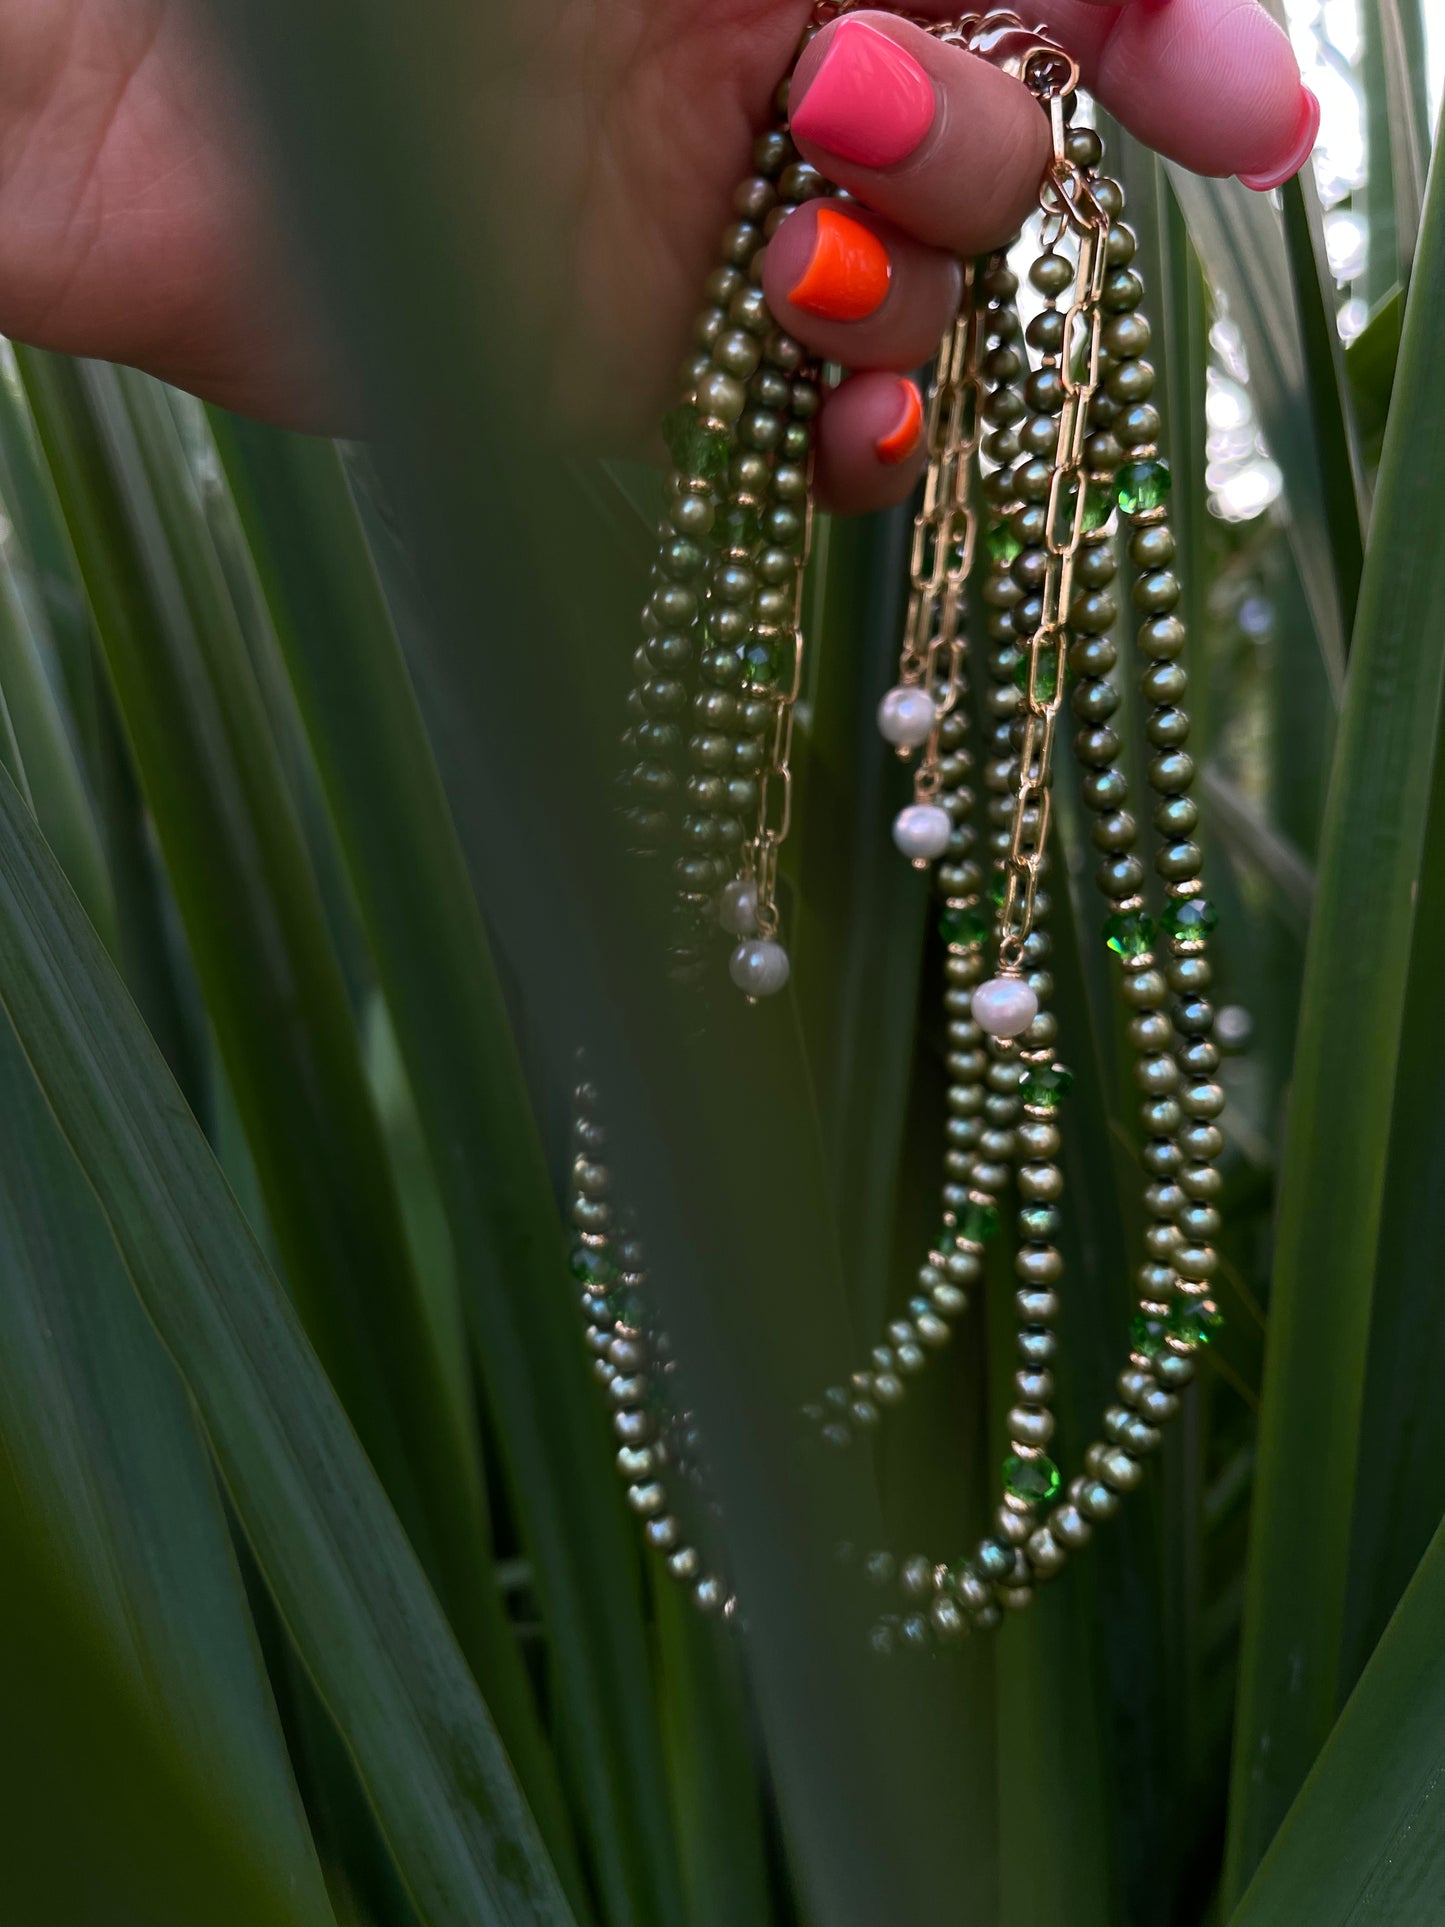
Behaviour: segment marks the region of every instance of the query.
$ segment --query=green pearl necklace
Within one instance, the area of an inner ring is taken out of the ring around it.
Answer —
[[[998,12],[928,29],[1004,65],[1033,90],[1050,119],[1054,152],[1040,192],[1040,247],[1028,277],[1042,304],[1024,327],[1007,249],[966,268],[964,303],[934,366],[926,414],[930,474],[917,518],[898,682],[880,707],[880,730],[913,770],[914,797],[893,826],[897,847],[936,883],[948,1078],[940,1221],[909,1300],[858,1369],[803,1411],[823,1442],[841,1451],[880,1425],[964,1316],[1012,1195],[1017,1366],[991,1533],[962,1556],[867,1554],[865,1573],[893,1596],[873,1627],[877,1649],[925,1649],[994,1627],[1033,1598],[1136,1486],[1222,1318],[1214,1301],[1222,1105],[1207,948],[1217,917],[1202,891],[1175,552],[1134,241],[1097,132],[1070,124],[1078,71],[1045,32]],[[803,658],[802,588],[811,531],[810,453],[822,373],[771,317],[760,286],[760,251],[791,208],[832,191],[788,139],[784,82],[775,127],[757,140],[666,432],[674,461],[630,700],[627,822],[640,852],[671,852],[678,970],[703,971],[725,931],[732,979],[751,1000],[780,992],[790,976],[777,901],[778,854],[791,822],[790,744]],[[1061,1283],[1061,1126],[1074,1078],[1058,1057],[1047,924],[1054,755],[1066,708],[1104,908],[1099,939],[1114,956],[1141,1106],[1145,1246],[1115,1403],[1067,1479],[1052,1454]],[[646,1539],[701,1612],[736,1619],[740,1610],[711,1531],[701,1439],[680,1398],[669,1339],[650,1312],[642,1246],[612,1200],[597,1093],[584,1079],[575,1092],[572,1268],[599,1383],[611,1406],[619,1472]],[[1161,907],[1150,910],[1118,729],[1119,607],[1113,590],[1123,550],[1132,573],[1132,667],[1142,703]],[[986,635],[967,637],[965,588],[976,576]],[[809,37],[853,2],[819,7]]]

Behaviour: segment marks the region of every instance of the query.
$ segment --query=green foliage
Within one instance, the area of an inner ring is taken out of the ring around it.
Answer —
[[[618,858],[604,799],[654,506],[646,479],[597,465],[561,469],[531,441],[503,322],[445,188],[461,82],[395,9],[338,63],[345,5],[230,4],[324,285],[372,388],[379,432],[366,455],[210,413],[138,376],[18,350],[0,382],[0,1191],[0,1531],[8,1572],[0,1655],[9,1919],[268,1927],[877,1927],[884,1921],[1075,1927],[1427,1927],[1445,1910],[1445,1831],[1434,1795],[1441,1716],[1445,1333],[1434,1301],[1445,1182],[1437,960],[1445,928],[1443,377],[1434,338],[1445,297],[1445,179],[1425,180],[1414,10],[1388,0],[1367,38],[1367,112],[1389,162],[1371,170],[1371,322],[1342,354],[1312,191],[1271,201],[1176,175],[1130,145],[1124,172],[1148,283],[1189,612],[1222,1003],[1253,1014],[1254,1042],[1229,1062],[1222,1330],[1146,1487],[1021,1622],[927,1663],[866,1656],[872,1601],[837,1542],[958,1553],[982,1532],[1011,1388],[1006,1325],[980,1301],[870,1458],[792,1459],[787,1413],[843,1371],[902,1299],[932,1234],[944,1079],[928,894],[887,843],[902,780],[872,730],[899,621],[907,516],[823,529],[810,585],[811,652],[788,864],[797,996],[771,1012],[673,997],[656,965],[649,892]],[[695,1615],[641,1550],[576,1322],[561,1209],[566,1089],[581,1036],[600,1063],[613,1148],[696,1400],[750,1625],[742,1639]],[[1138,1224],[1134,1108],[1077,814],[1064,788],[1054,909],[1068,1206],[1059,1425],[1068,1446],[1114,1396]],[[1207,514],[1203,418],[1211,288],[1227,294],[1291,512],[1230,531]],[[1266,655],[1236,617],[1265,599],[1277,613]],[[1010,1254],[999,1230],[989,1294],[1008,1291]]]

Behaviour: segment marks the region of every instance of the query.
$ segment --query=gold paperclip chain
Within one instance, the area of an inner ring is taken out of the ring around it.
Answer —
[[[939,789],[940,726],[957,701],[964,669],[965,638],[962,633],[962,597],[973,564],[978,528],[975,488],[975,460],[982,430],[981,346],[983,317],[976,296],[976,272],[972,262],[966,266],[963,303],[958,316],[940,345],[925,424],[929,456],[922,503],[915,518],[910,563],[910,593],[900,660],[899,683],[922,687],[934,701],[935,720],[915,773],[914,794],[919,803],[934,800]],[[898,753],[906,759],[910,752],[905,745]]]
[[[1056,366],[1064,389],[1057,446],[1047,507],[1046,540],[1048,564],[1042,589],[1042,621],[1026,646],[1027,675],[1012,839],[1005,867],[1005,890],[999,916],[999,968],[1008,973],[1022,970],[1049,829],[1053,755],[1058,714],[1064,700],[1069,618],[1076,559],[1088,528],[1090,504],[1084,449],[1089,429],[1090,404],[1098,385],[1109,220],[1082,172],[1066,155],[1062,96],[1049,99],[1054,152],[1040,198],[1044,216],[1043,246],[1052,250],[1071,228],[1079,238],[1077,267],[1059,353],[1044,357],[1044,367]]]

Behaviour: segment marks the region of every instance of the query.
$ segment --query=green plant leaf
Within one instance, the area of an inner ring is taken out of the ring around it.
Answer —
[[[161,392],[142,378],[20,350],[22,371],[80,563],[122,717],[156,828],[290,1284],[323,1360],[472,1651],[484,1651],[487,1589],[478,1472],[469,1444],[454,1427],[402,1232],[400,1214],[341,979],[294,814],[281,782],[242,640]]]
[[[0,569],[0,680],[38,822],[97,929],[113,952],[118,941],[115,906],[102,840],[69,735],[12,572]]]
[[[1445,1613],[1445,1528],[1439,1530],[1278,1835],[1230,1920],[1230,1927],[1283,1927],[1284,1923],[1309,1922],[1311,1927],[1433,1927],[1445,1914],[1445,1826],[1440,1815],[1441,1733],[1445,1728],[1445,1651],[1439,1632]]]
[[[8,1481],[47,1530],[54,1566],[133,1691],[165,1729],[179,1764],[226,1813],[231,1839],[266,1885],[291,1894],[298,1918],[329,1921],[324,1888],[290,1771],[209,1459],[180,1380],[138,1303],[99,1208],[48,1110],[9,1024],[0,1024],[0,1271],[0,1444]]]
[[[0,1753],[0,1797],[6,1816],[5,1916],[10,1922],[143,1922],[149,1927],[321,1927],[332,1920],[314,1873],[255,1836],[254,1813],[242,1814],[228,1804],[237,1784],[224,1765],[209,1773],[136,1685],[89,1593],[49,1534],[52,1522],[7,1475],[0,1477],[0,1549],[7,1581],[0,1595],[0,1695],[5,1707],[6,1738]]]
[[[1265,196],[1253,195],[1233,181],[1205,180],[1171,164],[1168,174],[1198,252],[1213,285],[1223,289],[1246,346],[1251,391],[1271,454],[1283,473],[1290,510],[1287,532],[1298,564],[1326,673],[1337,698],[1342,688],[1347,629],[1339,575],[1330,544],[1332,517],[1326,499],[1326,488],[1353,488],[1348,478],[1323,473],[1310,398],[1306,392],[1306,356],[1303,324],[1291,295],[1291,281],[1277,270],[1286,250],[1281,216]]]
[[[12,786],[0,781],[0,996],[46,1099],[98,1199],[135,1288],[190,1391],[235,1509],[297,1649],[354,1758],[404,1880],[427,1927],[566,1927],[573,1919],[490,1719],[422,1573],[343,1412],[154,1046]]]
[[[1397,284],[1382,300],[1346,351],[1346,368],[1352,389],[1366,459],[1379,462],[1393,392],[1400,347],[1405,301],[1403,289]]]
[[[643,1638],[636,1558],[566,1284],[565,1243],[497,975],[391,621],[335,449],[215,413],[216,438],[250,539],[352,876],[449,1223],[464,1305],[535,1568],[563,1690],[562,1721],[577,1751],[588,1827],[610,1905],[620,1920],[654,1893],[663,1918],[678,1903],[657,1730]]]
[[[1380,471],[1376,526],[1362,588],[1346,701],[1319,860],[1317,901],[1307,960],[1279,1219],[1247,1595],[1231,1814],[1227,1896],[1240,1893],[1330,1728],[1338,1705],[1344,1615],[1370,1307],[1419,885],[1445,682],[1445,560],[1437,535],[1445,494],[1434,453],[1445,433],[1445,379],[1435,349],[1436,322],[1445,293],[1445,176],[1436,173],[1407,310],[1398,379],[1412,400],[1408,418],[1391,421]]]

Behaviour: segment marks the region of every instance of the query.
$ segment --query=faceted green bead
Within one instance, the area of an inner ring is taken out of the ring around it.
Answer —
[[[1133,1351],[1151,1359],[1161,1357],[1166,1349],[1166,1342],[1170,1329],[1169,1322],[1140,1311],[1133,1317],[1130,1327],[1130,1344]]]
[[[1073,1073],[1061,1064],[1050,1066],[1030,1066],[1020,1086],[1020,1094],[1024,1104],[1052,1110],[1068,1096],[1074,1082]]]
[[[1082,527],[1085,533],[1092,533],[1104,526],[1114,511],[1116,500],[1116,483],[1094,480],[1087,483]],[[1067,491],[1063,513],[1064,531],[1072,530],[1077,483]]]
[[[1007,893],[1007,873],[1001,869],[996,873],[990,888],[990,899],[996,907],[1002,907]]]
[[[759,689],[770,689],[779,679],[783,669],[783,650],[773,639],[756,638],[745,646],[742,652],[745,679],[750,686]]]
[[[729,457],[728,438],[720,430],[706,428],[694,408],[683,403],[668,412],[663,421],[663,433],[678,472],[710,481],[720,480],[726,473]]]
[[[1123,959],[1137,958],[1151,949],[1155,934],[1155,927],[1152,919],[1144,912],[1116,913],[1108,918],[1102,929],[1107,946]]]
[[[999,1213],[996,1206],[974,1200],[966,1206],[960,1226],[960,1233],[963,1238],[974,1243],[986,1243],[995,1236],[999,1228]]]
[[[1105,524],[1114,511],[1117,491],[1116,484],[1092,481],[1087,486],[1083,527],[1086,532],[1095,532]]]
[[[613,1317],[624,1324],[639,1326],[643,1323],[643,1310],[642,1301],[635,1289],[618,1286],[606,1294],[609,1309]]]
[[[1051,653],[1041,655],[1035,685],[1037,698],[1045,704],[1052,701],[1057,689],[1057,658]],[[1027,692],[1029,680],[1029,654],[1024,652],[1013,672],[1013,681],[1018,688]]]
[[[1129,461],[1119,472],[1117,479],[1117,497],[1120,508],[1128,515],[1139,514],[1163,506],[1169,495],[1172,485],[1172,477],[1168,465],[1160,459]]]
[[[992,560],[1001,566],[1007,566],[1021,553],[1023,545],[1007,521],[994,524],[988,533],[986,540],[988,551]]]
[[[1226,1321],[1213,1300],[1205,1298],[1179,1299],[1172,1310],[1169,1322],[1170,1333],[1177,1340],[1193,1345],[1207,1346]]]
[[[731,501],[724,507],[715,524],[721,547],[751,550],[762,543],[762,523],[760,509]]]
[[[1058,1466],[1048,1457],[1026,1459],[1012,1453],[1004,1461],[1002,1475],[1005,1490],[1014,1498],[1030,1505],[1047,1504],[1055,1497],[1061,1487],[1061,1477]]]
[[[1200,897],[1173,900],[1165,911],[1161,920],[1162,928],[1172,938],[1183,940],[1198,940],[1209,936],[1217,927],[1219,914],[1211,902]]]
[[[945,943],[951,946],[974,947],[985,941],[990,933],[990,921],[977,906],[957,906],[949,905],[942,911],[938,924],[939,934]]]
[[[570,1268],[572,1277],[579,1283],[595,1289],[604,1291],[615,1282],[618,1276],[617,1267],[602,1249],[579,1244],[570,1253]]]

